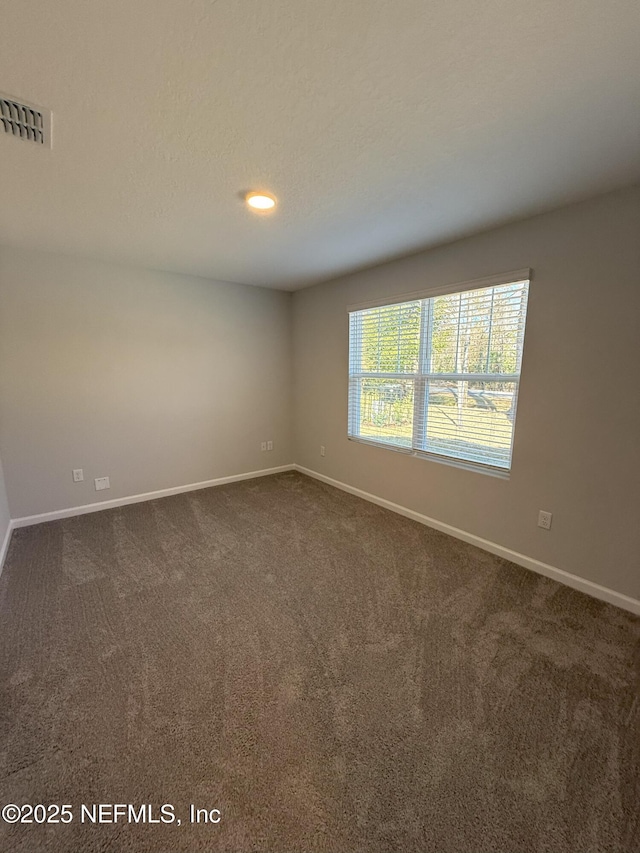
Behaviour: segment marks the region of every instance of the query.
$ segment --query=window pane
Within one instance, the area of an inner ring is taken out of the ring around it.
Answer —
[[[523,334],[528,291],[528,283],[522,282],[494,288],[494,299],[490,332],[490,345],[487,357],[487,373],[519,373]]]
[[[519,369],[519,352],[524,325],[524,313],[526,309],[527,282],[519,282],[511,284],[433,298],[433,325],[431,345],[431,373],[517,373]]]
[[[412,373],[417,371],[420,337],[421,302],[415,301],[397,305],[385,306],[378,308],[359,312],[360,319],[359,328],[360,340],[356,341],[360,354],[360,366],[352,364],[352,372],[371,372]]]
[[[515,383],[492,382],[443,382],[432,380],[427,383],[426,406],[426,435],[423,449],[430,452],[501,467],[509,467],[510,462],[517,387]]]
[[[349,435],[397,447],[506,469],[510,469],[518,382],[521,364],[529,281],[524,280],[350,312],[349,365]]]
[[[350,410],[354,419],[352,434],[360,437],[408,448],[412,447],[414,390],[414,380],[352,378],[350,389]]]
[[[433,312],[433,323],[431,349],[431,364],[430,371],[436,373],[456,373],[456,357],[458,337],[458,324],[460,308],[460,294],[447,295],[449,296],[438,297],[432,300]]]

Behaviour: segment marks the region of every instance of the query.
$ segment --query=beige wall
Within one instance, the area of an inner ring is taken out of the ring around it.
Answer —
[[[640,597],[640,392],[640,188],[634,188],[502,228],[434,250],[294,293],[294,409],[295,461],[301,465],[511,549],[636,598]],[[533,268],[511,479],[507,481],[347,440],[347,305],[525,267]],[[553,527],[547,533],[536,526],[539,508],[553,512]],[[326,458],[319,457],[319,445],[326,445]]]
[[[261,288],[220,283],[193,277],[130,268],[51,254],[1,249],[0,254],[0,446],[12,518],[50,511],[291,463],[290,410],[291,373],[290,294]],[[111,489],[95,492],[93,478],[110,476]],[[72,468],[84,468],[85,482],[72,483]],[[274,440],[273,452],[260,452],[262,440]]]

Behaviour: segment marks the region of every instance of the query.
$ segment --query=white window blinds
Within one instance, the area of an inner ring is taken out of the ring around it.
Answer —
[[[518,281],[350,312],[349,401],[349,437],[421,455],[435,455],[501,469],[510,469],[524,334],[529,280]]]

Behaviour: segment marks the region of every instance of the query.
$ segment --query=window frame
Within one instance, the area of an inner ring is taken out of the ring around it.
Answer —
[[[527,312],[520,332],[521,340],[517,353],[517,373],[438,373],[428,370],[430,359],[433,321],[431,300],[437,297],[527,281],[527,307],[533,270],[526,268],[464,282],[460,282],[347,306],[349,326],[348,333],[348,386],[347,431],[349,440],[464,469],[483,473],[508,480],[513,468],[513,456],[515,448],[515,429],[522,368]],[[456,457],[423,449],[425,445],[428,419],[427,388],[430,381],[477,382],[509,382],[515,385],[513,408],[513,435],[508,466],[499,466],[484,462]],[[421,300],[421,329],[417,372],[409,373],[381,372],[353,370],[354,362],[361,366],[361,335],[356,332],[360,311],[408,303]],[[367,379],[383,379],[412,380],[414,389],[412,445],[407,447],[359,435],[361,392],[357,396],[357,403],[352,406],[352,382]],[[352,339],[356,344],[356,353],[351,352]]]

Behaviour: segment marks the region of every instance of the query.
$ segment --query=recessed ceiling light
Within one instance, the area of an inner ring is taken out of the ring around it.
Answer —
[[[263,212],[271,210],[276,206],[276,201],[275,197],[269,194],[261,192],[250,192],[245,196],[246,203],[253,209],[257,211]]]

